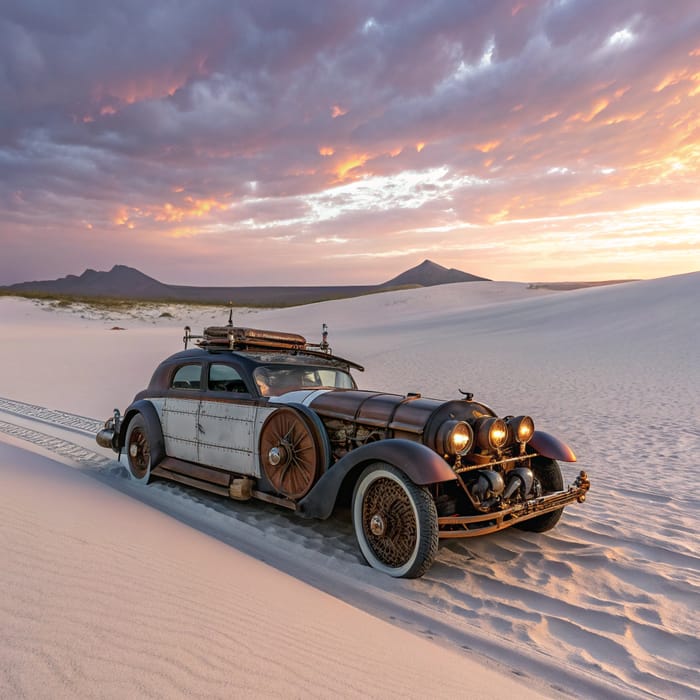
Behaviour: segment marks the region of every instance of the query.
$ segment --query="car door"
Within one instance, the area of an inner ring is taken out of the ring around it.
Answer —
[[[198,420],[199,430],[199,462],[203,465],[226,469],[241,474],[259,476],[255,453],[255,435],[254,426],[257,407],[257,402],[253,397],[244,377],[244,372],[234,362],[214,362],[209,363],[207,375],[206,391],[202,398]]]
[[[170,386],[164,400],[162,415],[162,426],[166,455],[197,463],[198,458],[200,431],[199,422],[200,402],[203,366],[201,362],[189,362],[176,368],[171,377]]]

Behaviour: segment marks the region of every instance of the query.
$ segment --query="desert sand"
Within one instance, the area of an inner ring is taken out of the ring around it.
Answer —
[[[569,480],[583,467],[593,482],[587,503],[569,507],[557,528],[543,535],[516,531],[443,544],[433,568],[419,581],[393,580],[364,565],[346,517],[309,522],[264,504],[236,503],[164,482],[143,487],[129,481],[112,454],[96,446],[90,432],[117,407],[123,409],[147,382],[158,360],[181,348],[182,327],[226,323],[223,309],[146,307],[120,314],[0,298],[3,340],[0,351],[0,533],[5,562],[0,571],[0,695],[10,697],[142,696],[437,697],[696,697],[700,691],[700,547],[697,482],[700,429],[698,348],[700,344],[699,273],[621,285],[562,292],[513,283],[476,282],[397,292],[280,310],[235,310],[235,324],[300,332],[312,340],[328,322],[333,350],[366,366],[356,378],[361,387],[449,398],[466,389],[501,414],[531,414],[537,426],[566,440],[578,455],[579,464],[562,466]]]

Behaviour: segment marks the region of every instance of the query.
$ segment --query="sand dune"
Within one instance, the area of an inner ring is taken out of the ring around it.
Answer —
[[[525,692],[526,697],[539,697],[520,681],[367,615],[207,536],[55,462],[0,444],[0,524],[3,535],[2,597],[0,603],[0,696],[9,698],[240,697],[456,697],[463,691],[465,678],[472,678],[474,697],[508,697]]]
[[[237,556],[229,544],[398,627],[448,644],[450,650],[470,649],[509,666],[541,684],[541,690],[584,696],[695,697],[700,693],[700,537],[697,526],[700,498],[695,487],[700,449],[700,372],[696,358],[700,337],[700,272],[676,277],[567,292],[528,289],[520,284],[473,282],[265,312],[236,312],[238,324],[300,331],[312,339],[323,321],[330,325],[333,349],[367,366],[357,379],[362,386],[448,398],[465,388],[503,414],[530,413],[538,425],[570,443],[593,482],[587,504],[569,508],[557,529],[545,535],[508,531],[490,537],[444,544],[429,575],[418,581],[393,581],[366,567],[359,557],[348,521],[340,517],[325,523],[303,521],[269,506],[231,503],[167,483],[135,488],[113,461],[93,471],[105,484],[147,504],[220,541],[211,557]],[[173,318],[162,319],[154,312],[98,318],[91,312],[47,311],[24,300],[0,299],[4,333],[3,358],[22,358],[20,364],[0,363],[0,395],[90,416],[105,418],[115,405],[123,407],[147,381],[157,360],[178,349],[181,326],[190,321],[193,328],[224,321],[215,309],[199,310],[187,319],[181,306],[169,308]],[[28,331],[42,326],[46,343],[27,342]],[[107,331],[118,321],[127,331]]]

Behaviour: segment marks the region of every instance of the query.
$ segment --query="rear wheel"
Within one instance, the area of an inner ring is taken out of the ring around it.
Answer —
[[[426,489],[415,484],[399,469],[385,463],[375,463],[367,468],[361,475],[355,487],[352,508],[353,524],[360,549],[368,563],[373,567],[393,577],[414,578],[422,576],[431,566],[438,550],[438,516],[433,498]]]
[[[136,414],[131,421],[127,429],[125,444],[129,476],[135,481],[146,484],[150,479],[150,474],[152,465],[151,442],[145,420],[141,414]]]
[[[541,483],[543,495],[554,492],[563,490],[564,486],[563,477],[558,463],[554,460],[543,457],[536,457],[531,460],[531,468],[535,477]],[[555,527],[563,513],[564,507],[516,524],[515,526],[522,530],[534,532],[545,532]]]

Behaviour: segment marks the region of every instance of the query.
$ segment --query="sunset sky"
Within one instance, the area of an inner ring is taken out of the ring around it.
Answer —
[[[381,282],[426,259],[492,279],[530,281],[657,277],[700,269],[700,2],[696,0],[393,0],[314,1],[2,0],[0,16],[0,285],[128,264],[166,283],[219,285],[365,283]]]

